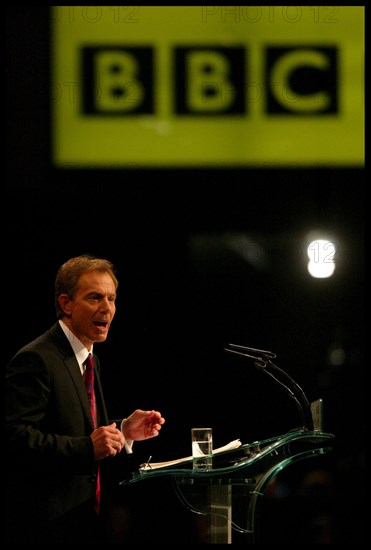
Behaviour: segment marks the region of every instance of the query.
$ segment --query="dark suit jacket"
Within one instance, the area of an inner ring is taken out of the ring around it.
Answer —
[[[94,461],[92,443],[90,437],[93,427],[87,393],[78,363],[71,346],[57,322],[45,333],[24,347],[11,359],[6,370],[6,437],[4,449],[7,459],[8,501],[7,506],[10,516],[16,513],[22,526],[22,513],[30,521],[54,520],[86,502],[94,499],[97,465]],[[99,377],[100,367],[98,358],[94,355],[95,367],[95,387],[99,424],[109,424]]]

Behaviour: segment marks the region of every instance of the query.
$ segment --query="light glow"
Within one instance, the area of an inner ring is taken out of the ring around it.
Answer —
[[[336,267],[334,259],[336,251],[334,243],[327,239],[317,239],[311,241],[307,248],[307,254],[309,258],[309,261],[307,265],[308,271],[311,276],[315,278],[327,278],[333,275]]]

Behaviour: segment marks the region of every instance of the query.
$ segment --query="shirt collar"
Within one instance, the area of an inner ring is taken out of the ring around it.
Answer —
[[[72,348],[80,367],[82,374],[84,371],[84,367],[83,365],[89,353],[94,354],[93,353],[93,345],[91,348],[90,352],[88,352],[86,348],[82,343],[72,332],[69,328],[63,321],[64,320],[59,320],[59,323],[63,331],[71,345]]]

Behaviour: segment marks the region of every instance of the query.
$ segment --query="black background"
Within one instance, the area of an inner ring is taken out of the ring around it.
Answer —
[[[283,433],[301,424],[297,409],[285,392],[251,364],[226,354],[223,347],[230,342],[270,350],[277,354],[276,364],[289,373],[304,389],[310,401],[321,397],[324,401],[324,430],[336,435],[332,453],[291,467],[278,478],[276,492],[266,497],[264,538],[291,542],[345,543],[363,541],[364,395],[365,384],[363,366],[365,275],[365,174],[362,168],[163,169],[124,170],[55,169],[50,162],[49,77],[49,24],[47,8],[7,7],[6,32],[6,144],[7,174],[3,207],[5,257],[3,279],[6,360],[21,346],[48,328],[55,320],[53,288],[55,274],[60,264],[70,257],[87,252],[107,257],[117,266],[120,283],[116,317],[107,342],[94,349],[103,364],[103,382],[112,417],[124,415],[137,407],[161,410],[167,421],[159,438],[135,445],[134,467],[152,455],[154,461],[190,455],[190,428],[199,424],[213,426],[215,447],[239,437],[244,443]],[[314,227],[333,233],[340,244],[335,277],[323,280],[310,279],[305,270],[303,236]],[[229,246],[235,235],[248,236],[263,247],[267,263],[258,269]],[[329,360],[331,349],[338,347],[344,351],[344,362],[335,367]],[[309,486],[310,473],[318,481]]]

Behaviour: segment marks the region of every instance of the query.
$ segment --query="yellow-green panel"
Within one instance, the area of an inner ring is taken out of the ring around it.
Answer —
[[[191,166],[195,167],[294,166],[359,166],[364,164],[364,6],[193,6],[185,7],[61,6],[52,8],[51,100],[52,110],[53,161],[57,166],[144,167]]]

